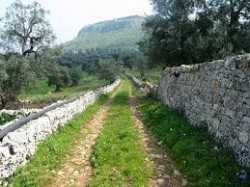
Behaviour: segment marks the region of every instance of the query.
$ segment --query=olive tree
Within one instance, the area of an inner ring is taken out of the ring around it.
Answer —
[[[111,83],[115,82],[118,76],[119,72],[119,62],[118,62],[113,58],[109,58],[107,59],[101,59],[99,60],[100,72],[100,78],[103,79],[104,79],[110,82]]]
[[[39,3],[35,1],[31,4],[25,6],[20,0],[16,0],[13,4],[8,7],[5,15],[3,19],[4,28],[2,32],[1,37],[3,44],[2,48],[8,51],[21,53],[24,56],[28,55],[32,53],[36,54],[38,51],[48,47],[55,38],[49,22],[46,17],[48,12],[43,9]]]
[[[184,64],[189,64],[200,63],[217,59],[224,58],[225,56],[246,53],[250,52],[250,0],[150,0],[156,12],[156,14],[147,17],[143,24],[143,28],[146,33],[143,40],[140,43],[140,50],[149,58],[149,62],[154,65],[159,64],[164,66],[174,66]]]
[[[29,59],[24,58],[21,56],[15,55],[11,55],[11,57],[9,57],[8,61],[1,59],[0,60],[0,94],[1,104],[3,108],[6,104],[11,103],[16,101],[16,95],[20,93],[22,86],[29,82],[29,81],[33,76],[33,72],[30,71],[30,65],[29,67],[30,62]]]
[[[16,101],[17,95],[21,90],[23,85],[27,83],[33,76],[38,71],[34,69],[34,64],[39,61],[36,57],[43,51],[48,48],[51,43],[55,38],[55,37],[46,16],[47,16],[48,12],[43,9],[39,3],[34,1],[32,4],[27,5],[23,4],[20,0],[16,0],[11,6],[7,8],[5,16],[0,20],[0,53],[3,53],[0,56],[0,93],[1,105],[3,106],[9,102]],[[29,54],[34,54],[34,58],[32,55]]]

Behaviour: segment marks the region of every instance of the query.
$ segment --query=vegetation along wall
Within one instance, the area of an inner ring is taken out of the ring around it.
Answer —
[[[18,166],[26,164],[29,160],[35,153],[38,143],[45,139],[52,134],[57,131],[58,128],[63,126],[67,124],[75,115],[80,113],[84,111],[87,107],[94,103],[99,97],[101,95],[109,92],[119,85],[120,80],[118,80],[110,85],[102,87],[97,90],[88,92],[76,100],[55,109],[46,113],[37,119],[30,121],[22,127],[12,132],[9,132],[0,142],[0,187],[1,185],[1,180],[11,176],[14,173]]]
[[[192,65],[189,66],[183,65],[179,67],[167,68],[164,73],[158,89],[158,96],[165,104],[182,110],[190,121],[194,124],[207,127],[210,132],[214,134],[216,138],[222,142],[224,146],[232,147],[235,151],[238,162],[242,165],[250,167],[250,54],[247,54],[207,63]]]

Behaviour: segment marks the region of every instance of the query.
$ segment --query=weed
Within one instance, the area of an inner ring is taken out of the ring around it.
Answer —
[[[103,86],[107,84],[107,81],[99,79],[99,75],[98,74],[92,75],[88,75],[84,73],[83,73],[82,77],[84,77],[79,81],[79,85],[72,87],[63,88],[61,92],[54,92],[55,90],[55,86],[48,86],[47,81],[49,80],[46,78],[38,79],[33,81],[30,85],[28,85],[24,88],[19,96],[20,100],[28,100],[35,104],[36,105],[41,105],[41,103],[52,103],[58,100],[62,100],[66,98],[68,98],[76,94],[78,94],[84,91],[96,89],[97,88]]]
[[[40,144],[39,145],[36,153],[31,160],[27,165],[18,169],[11,182],[11,186],[18,187],[43,186],[48,186],[52,178],[52,173],[56,171],[60,167],[63,156],[70,153],[70,148],[73,144],[75,140],[79,138],[79,132],[82,128],[94,115],[99,109],[106,101],[108,97],[103,95],[95,104],[87,108],[85,112],[77,116],[63,128],[62,128],[55,134],[51,136]]]
[[[94,175],[88,186],[145,186],[146,183],[151,172],[145,169],[145,155],[141,150],[138,144],[138,135],[135,129],[132,118],[132,114],[130,108],[128,104],[128,82],[126,81],[115,98],[109,110],[108,116],[105,123],[104,129],[96,144],[93,156],[92,157],[92,163],[94,167]]]
[[[187,178],[191,186],[245,186],[250,186],[250,180],[245,177],[239,177],[250,173],[250,169],[239,166],[235,160],[234,155],[232,150],[228,148],[222,148],[207,131],[206,129],[192,125],[177,111],[169,108],[157,101],[151,98],[146,98],[141,100],[140,112],[145,123],[157,139],[162,142],[162,145],[165,150],[172,158],[175,162],[177,167]]]
[[[15,116],[14,116],[7,114],[1,114],[0,117],[0,125],[2,125],[13,120],[14,118],[15,120]]]

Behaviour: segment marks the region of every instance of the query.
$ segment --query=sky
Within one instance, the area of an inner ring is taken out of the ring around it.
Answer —
[[[91,24],[101,21],[107,20],[111,20],[115,18],[123,17],[133,15],[141,15],[143,16],[152,14],[152,7],[149,0],[36,0],[41,4],[43,8],[50,11],[48,18],[57,37],[57,43],[68,41],[74,38],[82,27]],[[16,0],[0,0],[0,17],[2,17],[5,13],[6,8],[12,3]],[[23,3],[27,4],[32,2],[34,0],[22,0]]]

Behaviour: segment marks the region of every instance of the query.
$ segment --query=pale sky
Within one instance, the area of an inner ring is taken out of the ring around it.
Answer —
[[[80,29],[84,26],[101,21],[122,17],[133,15],[141,15],[143,16],[152,14],[152,8],[149,0],[36,0],[41,4],[43,8],[50,11],[49,19],[56,34],[57,38],[57,43],[64,42],[73,39],[77,34]],[[6,7],[7,7],[16,0],[0,0],[0,18],[4,15]],[[34,0],[22,0],[23,3],[29,3]]]

